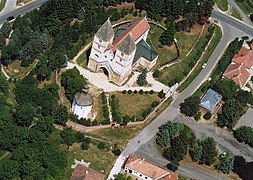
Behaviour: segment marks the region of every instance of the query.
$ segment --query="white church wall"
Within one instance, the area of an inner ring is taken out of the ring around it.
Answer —
[[[80,106],[74,101],[72,105],[72,112],[76,115],[77,115],[79,119],[82,118],[87,118],[92,109],[92,105],[88,106]]]

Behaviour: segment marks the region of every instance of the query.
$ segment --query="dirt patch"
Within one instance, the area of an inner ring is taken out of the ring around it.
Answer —
[[[193,25],[192,29],[191,27],[191,32],[185,32],[186,35],[196,35],[200,34],[203,26],[199,25]],[[205,26],[205,30],[207,30],[208,26]]]
[[[129,3],[126,2],[119,4],[115,6],[110,6],[107,8],[112,8],[120,10],[124,8],[133,8],[134,7],[134,3]]]

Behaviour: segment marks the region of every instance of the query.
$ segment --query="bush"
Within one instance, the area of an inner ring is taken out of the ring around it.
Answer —
[[[122,92],[123,94],[127,94],[125,93],[128,91],[124,90]]]
[[[148,94],[150,92],[146,91],[145,90],[145,94]]]
[[[194,117],[194,118],[196,121],[200,120],[201,114],[201,112],[198,112]]]
[[[89,143],[85,142],[84,141],[81,145],[81,149],[84,150],[88,150],[89,146]]]
[[[115,95],[111,95],[111,98],[115,98]]]
[[[142,90],[143,89],[139,90],[139,94],[141,94],[141,95],[145,92]]]
[[[177,170],[179,165],[178,161],[174,160],[175,161],[172,161],[165,166],[170,170],[175,171]]]
[[[135,91],[132,93],[137,94],[137,90],[133,90]]]
[[[155,101],[150,105],[154,108],[159,105],[159,101]]]
[[[117,149],[112,150],[112,152],[115,156],[119,156],[121,154],[121,150],[117,148]]]
[[[165,97],[165,94],[162,89],[158,94],[158,97],[162,99]]]
[[[151,90],[150,89],[149,94],[153,95],[151,94],[154,94],[154,92],[155,91]]]
[[[132,90],[128,90],[128,92],[127,90],[128,94],[132,94]]]
[[[105,104],[107,103],[107,100],[105,92],[103,92],[101,93],[102,103]]]
[[[102,150],[108,149],[107,148],[107,147],[106,143],[102,142],[101,142],[99,143],[98,143],[97,147]]]
[[[160,75],[160,71],[159,70],[155,70],[153,74],[153,77],[158,78]]]
[[[203,116],[205,120],[209,120],[211,118],[212,114],[209,112],[208,112]]]

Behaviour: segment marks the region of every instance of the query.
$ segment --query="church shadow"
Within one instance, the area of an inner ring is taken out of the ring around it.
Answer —
[[[89,58],[91,51],[91,46],[86,52],[86,64],[87,66],[89,62]]]

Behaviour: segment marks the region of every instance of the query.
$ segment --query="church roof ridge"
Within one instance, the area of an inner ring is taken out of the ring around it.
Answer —
[[[106,22],[100,27],[96,34],[97,38],[102,39],[102,40],[107,42],[111,40],[114,36],[114,33],[112,25],[110,19],[108,18]]]

